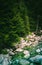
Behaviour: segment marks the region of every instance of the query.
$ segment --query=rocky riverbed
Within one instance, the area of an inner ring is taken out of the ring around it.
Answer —
[[[14,65],[28,65],[26,64],[31,65],[33,65],[33,63],[30,59],[31,63],[28,61],[28,59],[36,57],[37,58],[39,57],[37,56],[41,57],[42,55],[42,34],[41,36],[35,35],[33,32],[32,34],[25,37],[26,38],[21,38],[20,43],[21,44],[15,44],[17,45],[13,46],[15,48],[16,46],[15,52],[14,49],[10,48],[11,49],[6,49],[6,48],[3,50],[5,54],[0,54],[0,60],[1,58],[0,62],[0,65],[11,65],[11,64]],[[40,54],[41,56],[39,56]],[[42,61],[41,59],[40,63],[41,61]],[[7,53],[6,54],[6,52],[7,52]],[[3,64],[1,64],[1,63],[2,63]],[[42,64],[40,64],[40,65],[41,65]]]
[[[27,53],[27,55],[25,54],[24,58],[26,56],[28,56],[26,55],[31,56],[29,54],[29,50],[27,50],[29,48],[31,48],[29,47],[35,48],[38,44],[42,43],[42,35],[40,36],[37,35],[33,33],[30,33],[32,34],[25,37],[26,38],[21,38],[20,43],[18,44],[14,44],[16,45],[12,47],[14,47],[13,50],[12,48],[8,49],[4,49],[3,51],[5,51],[6,50],[6,51],[9,55],[13,55],[18,52],[22,52],[25,53],[23,52]],[[40,51],[40,48],[39,48],[35,51],[38,52],[42,51],[42,46]],[[14,48],[15,48],[15,52],[14,49]],[[25,48],[26,48],[27,48],[26,50]],[[42,44],[41,44],[41,45],[42,45]]]
[[[25,51],[24,49],[25,47],[34,47],[37,46],[38,44],[42,43],[42,35],[41,36],[36,35],[33,33],[31,35],[26,36],[25,40],[24,38],[21,38],[20,44],[16,44],[16,48],[18,48],[15,50],[16,52],[22,52],[23,51],[23,52]],[[38,50],[39,52],[40,50]],[[27,51],[27,50],[26,51]]]

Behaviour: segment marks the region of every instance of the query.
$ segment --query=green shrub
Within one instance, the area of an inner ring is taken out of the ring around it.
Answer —
[[[2,54],[8,54],[7,50],[5,49],[3,49],[2,52]]]

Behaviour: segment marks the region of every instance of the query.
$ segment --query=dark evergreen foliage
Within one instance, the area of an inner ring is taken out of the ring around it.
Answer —
[[[0,0],[0,47],[3,48],[1,47],[6,47],[11,46],[11,43],[18,42],[20,39],[20,37],[24,37],[25,36],[31,31],[35,31],[39,29],[42,29],[42,1],[40,0]],[[39,22],[39,23],[38,24],[38,22]],[[38,27],[37,28],[37,26],[38,26]]]

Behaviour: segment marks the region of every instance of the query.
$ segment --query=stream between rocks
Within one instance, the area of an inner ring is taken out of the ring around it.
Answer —
[[[0,55],[0,65],[42,65],[42,55],[36,55],[35,57],[31,57],[28,62],[28,59],[20,59],[20,58],[18,59],[16,58],[16,59],[11,60],[11,57],[8,54],[7,55],[2,55],[2,54]],[[29,61],[30,61],[30,62]],[[31,62],[31,63],[30,63]]]
[[[38,46],[35,47],[35,48],[32,47],[32,48],[30,47],[30,51],[29,48],[25,47],[24,54],[25,54],[25,56],[23,55],[23,51],[21,49],[18,49],[19,51],[16,50],[17,54],[14,55],[10,50],[10,53],[9,54],[0,54],[0,65],[42,65],[42,42],[39,43]],[[13,56],[11,56],[12,54]],[[25,53],[25,52],[27,52]],[[31,52],[29,53],[29,52]],[[26,54],[28,54],[26,55]],[[42,41],[42,40],[41,40]],[[21,50],[21,51],[20,50]],[[19,51],[20,51],[20,52]],[[31,54],[30,53],[31,53]],[[10,54],[10,55],[9,55]],[[28,55],[28,56],[27,55]],[[23,57],[24,56],[24,57]],[[28,57],[29,56],[29,57]]]

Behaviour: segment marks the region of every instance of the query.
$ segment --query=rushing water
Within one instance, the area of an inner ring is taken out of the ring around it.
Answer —
[[[16,59],[13,58],[11,61],[11,57],[7,54],[7,55],[3,55],[2,54],[0,55],[0,65],[35,65],[35,64],[33,64],[34,62],[37,62],[40,63],[39,65],[42,65],[41,63],[42,63],[42,55],[37,55],[35,57],[32,57],[30,59],[31,62],[33,62],[33,63],[30,63],[27,59],[23,59],[23,58],[16,58]],[[35,61],[34,61],[35,60]]]
[[[0,65],[35,65],[35,64],[31,63],[27,59],[21,57],[21,54],[18,55],[18,54],[12,58],[12,56],[9,56],[9,54],[7,54],[5,55],[5,54],[0,54]],[[40,54],[40,56],[38,56],[38,54],[35,54],[35,56],[34,57],[32,57],[30,59],[31,62],[34,62],[34,59],[36,61],[37,60],[40,64],[39,65],[42,65],[42,58],[41,57],[42,57],[42,53]],[[42,43],[38,45],[38,47],[37,48],[42,48]],[[36,48],[35,48],[36,49]],[[42,51],[41,51],[42,52]],[[33,52],[34,53],[34,52]],[[32,60],[33,60],[33,61]],[[38,64],[37,65],[38,65]]]
[[[2,55],[1,53],[0,58],[0,65],[26,65],[30,63],[26,60],[24,59],[17,59],[13,60],[15,59],[11,60],[11,58],[8,54],[6,55]]]

